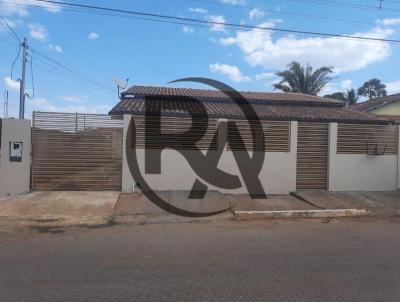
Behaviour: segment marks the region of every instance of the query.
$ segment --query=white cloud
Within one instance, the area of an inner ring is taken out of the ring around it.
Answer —
[[[241,72],[238,67],[230,65],[224,64],[215,63],[210,65],[209,66],[210,71],[214,73],[218,73],[222,74],[227,75],[229,79],[235,82],[247,82],[251,80],[248,76],[244,76]]]
[[[99,36],[100,35],[95,32],[91,32],[90,34],[89,32],[88,38],[89,40],[93,40],[93,41],[98,39]]]
[[[341,88],[346,89],[344,90],[348,90],[352,88],[353,84],[352,80],[351,79],[348,79],[341,81]]]
[[[68,102],[75,104],[84,104],[88,96],[73,95],[71,96],[60,96],[59,98]]]
[[[393,81],[395,82],[390,82],[385,84],[386,86],[387,93],[390,95],[390,94],[399,93],[400,91],[400,81]]]
[[[195,8],[191,7],[190,9],[189,7],[189,11],[196,13],[204,14],[208,13],[208,10],[201,8]]]
[[[249,11],[249,18],[251,19],[264,16],[264,11],[262,9],[256,8],[254,8]]]
[[[191,27],[187,26],[183,26],[182,29],[182,31],[185,33],[190,33],[188,34],[193,33],[194,33],[194,29]]]
[[[1,12],[6,15],[18,15],[22,17],[28,16],[30,14],[29,13],[28,9],[29,5],[35,5],[36,7],[40,7],[44,9],[49,12],[54,13],[60,12],[62,9],[61,5],[59,5],[55,3],[50,3],[38,2],[34,0],[14,0],[14,1],[6,3],[1,3],[0,6],[0,12]]]
[[[211,25],[210,30],[211,31],[220,32],[224,32],[226,31],[224,23],[226,23],[224,16],[220,15],[210,15],[205,18],[209,21],[219,23]]]
[[[373,42],[339,38],[335,37],[324,38],[320,37],[298,38],[292,35],[273,39],[272,32],[254,29],[253,30],[244,32],[239,30],[234,37],[223,38],[218,41],[223,45],[237,45],[243,52],[245,56],[245,60],[252,66],[262,66],[269,69],[279,69],[286,68],[286,65],[294,60],[304,64],[308,62],[315,67],[328,66],[334,66],[336,73],[346,71],[359,70],[373,63],[383,60],[391,55],[391,51],[390,44],[385,42]],[[374,28],[367,32],[355,33],[354,35],[366,37],[386,38],[393,34],[393,30],[387,28],[383,29],[379,28]],[[259,25],[265,27],[270,27],[275,25],[276,21],[265,22]]]
[[[12,78],[8,76],[4,78],[4,83],[7,89],[17,91],[19,91],[20,87],[20,85],[19,81],[14,80],[10,79]]]
[[[43,41],[47,39],[47,28],[43,25],[35,23],[32,23],[28,25],[28,29],[29,27],[31,37],[40,41]]]
[[[400,24],[400,18],[388,18],[381,20],[377,20],[377,23],[380,24],[387,26],[395,26]]]
[[[272,78],[275,76],[275,73],[269,72],[266,72],[258,74],[255,76],[256,80],[260,80]]]
[[[112,106],[107,105],[76,105],[60,106],[56,106],[52,104],[45,98],[35,98],[37,99],[28,100],[28,103],[33,110],[45,111],[54,112],[68,112],[91,113],[108,113]]]
[[[235,5],[241,5],[245,4],[245,0],[221,0],[221,3]]]
[[[319,95],[324,96],[322,95],[332,94],[338,92],[345,92],[353,87],[353,83],[352,80],[348,79],[346,79],[339,82],[331,82],[327,83],[319,94]]]
[[[59,53],[61,53],[63,50],[61,46],[57,45],[49,44],[48,46],[50,50],[55,51]]]
[[[330,82],[326,84],[320,92],[319,95],[323,96],[326,95],[332,94],[336,92],[340,91],[336,83]]]
[[[34,99],[29,99],[29,104],[33,106],[39,106],[43,107],[46,106],[50,106],[50,104],[48,100],[44,98],[36,98]]]

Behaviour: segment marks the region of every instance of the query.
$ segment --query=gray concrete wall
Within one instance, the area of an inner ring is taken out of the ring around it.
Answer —
[[[26,193],[30,191],[30,178],[31,156],[31,124],[30,120],[4,119],[2,121],[1,153],[0,160],[0,197],[3,197],[11,195]],[[10,142],[23,142],[22,155],[22,162],[10,162]]]
[[[297,122],[291,122],[291,143],[290,152],[267,152],[265,156],[265,161],[259,177],[266,193],[269,194],[286,194],[296,189],[296,164],[297,142]],[[181,154],[174,150],[166,149],[162,151],[161,161],[162,165],[160,175],[145,175],[145,179],[154,190],[190,190],[198,177]],[[248,194],[232,152],[228,151],[224,151],[218,166],[222,170],[234,175],[238,175],[241,179],[242,187],[235,190],[226,190],[210,186],[209,189],[218,191],[223,193],[238,194]],[[132,192],[134,181],[130,173],[126,158],[125,152],[123,152],[123,159],[122,190],[125,192]],[[138,149],[137,152],[139,166],[144,176],[144,149]],[[126,142],[125,138],[131,115],[124,115],[124,151]]]

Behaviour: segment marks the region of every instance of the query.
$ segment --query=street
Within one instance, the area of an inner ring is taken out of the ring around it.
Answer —
[[[58,233],[0,233],[0,302],[15,301],[400,301],[400,220],[366,218],[326,220],[317,219],[299,220],[237,221],[212,221],[208,222],[131,225],[117,225],[112,227],[87,229],[83,228],[69,229]]]

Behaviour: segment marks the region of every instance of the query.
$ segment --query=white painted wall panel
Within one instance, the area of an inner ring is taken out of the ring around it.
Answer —
[[[1,155],[0,162],[0,197],[3,197],[11,195],[26,193],[30,191],[30,177],[31,155],[31,124],[30,120],[2,119],[2,126]],[[10,162],[9,158],[10,150],[10,142],[23,142],[22,162]]]
[[[295,191],[296,187],[296,168],[297,122],[291,122],[291,147],[290,152],[267,152],[265,158],[264,164],[259,176],[264,189],[267,194],[287,194],[291,191]],[[147,181],[154,190],[190,190],[192,187],[197,176],[191,168],[184,157],[178,152],[174,150],[166,149],[162,152],[161,160],[162,166],[162,175],[145,175]],[[225,151],[220,160],[218,167],[222,170],[240,177],[240,173],[231,151]],[[123,154],[123,176],[122,190],[125,192],[131,192],[135,182],[132,178],[127,164],[125,151]],[[209,189],[232,194],[247,194],[248,192],[242,180],[242,187],[235,190],[226,190],[217,188],[210,186]],[[139,165],[143,174],[144,168],[144,149],[138,149],[137,152]],[[130,115],[124,115],[124,151],[126,142],[125,138],[130,119]]]

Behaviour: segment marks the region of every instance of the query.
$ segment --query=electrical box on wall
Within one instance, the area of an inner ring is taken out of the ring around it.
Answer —
[[[23,143],[21,142],[10,142],[10,162],[21,162],[22,160],[22,153]]]

